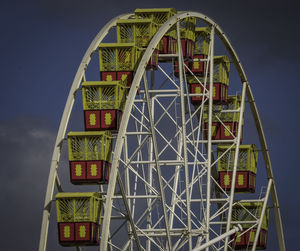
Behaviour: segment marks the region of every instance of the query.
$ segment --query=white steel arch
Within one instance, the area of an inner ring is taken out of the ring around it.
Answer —
[[[250,102],[253,117],[255,118],[257,130],[259,135],[260,141],[269,179],[272,180],[271,193],[274,210],[279,246],[281,251],[285,250],[285,245],[282,225],[277,194],[267,145],[263,131],[262,125],[252,92],[244,70],[240,61],[233,47],[225,34],[220,27],[210,18],[203,14],[195,12],[182,12],[170,18],[160,29],[151,40],[142,58],[134,78],[127,100],[124,113],[120,127],[116,144],[116,148],[114,154],[111,173],[110,182],[108,187],[105,207],[105,211],[102,229],[108,229],[110,224],[110,217],[113,197],[117,176],[119,160],[123,145],[123,140],[130,114],[136,94],[148,61],[158,43],[171,26],[181,19],[188,17],[196,17],[206,22],[210,25],[214,27],[216,32],[219,36],[228,50],[233,60],[242,82],[245,83],[247,97]],[[107,246],[108,235],[108,231],[102,231],[100,250],[105,250]]]
[[[104,216],[103,220],[101,237],[100,250],[106,250],[108,246],[108,241],[110,232],[111,216],[116,185],[118,184],[127,214],[129,225],[129,229],[132,233],[136,247],[140,250],[145,250],[140,242],[135,224],[131,214],[131,207],[126,196],[126,189],[118,172],[118,168],[124,146],[125,136],[130,116],[140,84],[143,80],[144,86],[144,93],[148,112],[149,128],[151,132],[154,156],[156,156],[153,161],[156,162],[156,166],[160,191],[159,195],[162,202],[162,210],[164,215],[166,242],[166,249],[170,250],[174,248],[170,239],[171,234],[168,225],[167,206],[165,202],[163,187],[163,182],[160,177],[160,166],[157,159],[158,153],[155,144],[155,127],[151,112],[151,102],[149,101],[150,93],[148,89],[147,80],[145,73],[147,63],[160,40],[170,27],[187,17],[195,17],[205,22],[210,25],[223,42],[231,56],[243,84],[243,92],[242,105],[246,95],[249,102],[256,125],[261,145],[269,181],[268,190],[271,194],[275,217],[279,246],[281,251],[285,250],[284,237],[283,233],[278,200],[269,154],[260,119],[250,86],[245,73],[238,57],[225,34],[215,22],[203,14],[195,12],[182,12],[170,18],[159,30],[154,36],[146,49],[137,69],[127,99],[122,119],[115,146],[109,184],[105,198]],[[61,145],[64,138],[70,115],[74,102],[74,95],[80,86],[81,82],[85,79],[85,70],[89,63],[91,56],[110,29],[116,25],[116,20],[121,18],[126,19],[131,15],[127,14],[113,19],[102,29],[93,41],[83,58],[73,82],[65,108],[59,129],[52,159],[49,176],[44,208],[39,250],[46,250],[47,235],[48,229],[51,204],[54,188],[54,182],[56,181],[58,189],[61,190],[56,171],[59,160]],[[179,51],[178,56],[179,64],[179,71],[181,104],[184,104],[182,65],[182,58]],[[189,251],[192,249],[191,232],[191,216],[187,210],[188,231],[187,235]],[[209,135],[208,139],[208,167],[212,166],[214,161],[210,158],[211,142]],[[210,72],[213,72],[213,49],[210,50],[211,56]],[[210,101],[210,123],[209,121],[208,136],[211,132],[211,110],[212,104]],[[227,223],[226,232],[232,234],[232,229],[230,232],[230,217]],[[207,207],[209,208],[210,189],[207,192]],[[186,142],[182,142],[183,147],[183,151],[187,151]],[[230,201],[230,208],[232,208],[233,198],[233,189]],[[210,210],[206,210],[206,215],[207,219],[211,218],[209,214]],[[226,247],[229,234],[224,235]],[[206,233],[206,242],[210,242],[210,236]],[[237,145],[236,149],[238,149],[240,135],[238,135]],[[212,73],[209,83],[212,88]],[[186,188],[186,197],[188,198],[188,188]],[[186,204],[188,210],[189,204],[187,198]],[[240,112],[240,121],[242,118],[242,112]],[[209,232],[209,222],[206,230]],[[181,45],[178,41],[178,49]],[[210,91],[210,100],[211,102],[212,98]],[[210,172],[206,176],[211,177]],[[189,161],[184,157],[185,162]],[[187,186],[188,178],[185,182]],[[235,178],[232,185],[234,187]],[[213,36],[214,32],[210,35]]]
[[[72,84],[66,103],[63,113],[58,132],[52,156],[45,199],[43,213],[41,230],[40,237],[39,247],[39,251],[46,250],[48,231],[50,215],[51,205],[53,198],[54,189],[55,181],[59,191],[62,191],[61,185],[59,180],[57,176],[57,169],[60,158],[61,147],[64,140],[66,131],[73,106],[75,99],[76,92],[79,88],[82,81],[85,77],[85,71],[91,59],[92,55],[97,48],[99,44],[104,38],[112,27],[116,25],[116,21],[119,19],[126,18],[130,16],[130,14],[124,14],[114,18],[103,27],[94,39],[87,50],[80,64]]]

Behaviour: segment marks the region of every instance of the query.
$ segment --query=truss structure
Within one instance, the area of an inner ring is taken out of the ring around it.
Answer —
[[[269,203],[273,207],[278,239],[278,246],[281,251],[285,250],[284,238],[275,184],[269,154],[260,119],[250,86],[238,57],[225,34],[215,22],[203,14],[194,12],[179,12],[164,23],[156,33],[147,47],[137,68],[126,102],[120,127],[115,137],[111,172],[108,185],[100,185],[100,191],[104,200],[99,250],[235,250],[232,235],[237,233],[242,234],[254,228],[257,230],[252,250],[256,250],[259,234],[265,213]],[[226,140],[213,139],[213,119],[217,119],[220,123],[224,124],[220,115],[215,113],[213,105],[213,81],[214,63],[216,37],[222,41],[233,64],[240,77],[240,105],[238,109],[221,110],[223,114],[238,114],[238,126],[235,134],[228,129],[232,139]],[[249,104],[255,123],[266,170],[264,179],[266,188],[265,192],[253,199],[243,198],[235,194],[235,186],[239,152],[246,103]],[[60,154],[76,94],[82,82],[88,78],[85,73],[93,54],[110,29],[116,26],[117,20],[130,18],[131,14],[126,14],[112,20],[98,34],[88,49],[78,69],[68,98],[59,129],[53,154],[45,200],[39,250],[46,250],[50,215],[55,185],[58,191],[63,191],[57,174],[60,158]],[[208,58],[203,60],[207,66],[204,77],[200,79],[194,76],[203,88],[202,103],[197,106],[191,104],[191,97],[197,95],[190,93],[186,74],[194,75],[192,71],[184,62],[180,39],[180,20],[193,16],[211,28]],[[147,63],[157,45],[169,28],[176,25],[178,53],[161,55],[159,59],[168,59],[158,64],[157,70],[146,70]],[[220,186],[216,167],[218,160],[234,148],[232,188],[228,191]],[[256,202],[262,203],[260,215],[244,207],[250,216],[245,220],[235,216],[234,206]],[[217,144],[227,144],[229,149],[218,157],[215,153]],[[173,64],[178,61],[178,76],[174,77]],[[250,228],[242,230],[240,224],[251,224]],[[208,127],[204,127],[204,112],[206,116]]]

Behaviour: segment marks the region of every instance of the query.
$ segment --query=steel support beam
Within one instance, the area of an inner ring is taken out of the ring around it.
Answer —
[[[169,27],[173,26],[177,21],[187,17],[196,17],[202,20],[208,24],[214,26],[216,34],[220,37],[229,52],[239,74],[242,82],[247,82],[247,78],[237,55],[225,34],[219,26],[212,20],[203,14],[194,12],[181,12],[172,17],[164,24],[161,27],[153,37],[146,50],[142,58],[138,67],[128,96],[121,123],[114,153],[111,174],[107,194],[107,199],[105,205],[106,209],[102,227],[103,230],[101,238],[101,244],[102,250],[105,250],[107,246],[108,231],[106,230],[109,228],[112,202],[112,198],[114,191],[116,176],[116,169],[118,168],[119,160],[123,145],[122,139],[125,134],[130,114],[137,90],[151,55],[164,34],[168,31]],[[285,249],[281,220],[279,210],[278,200],[273,194],[277,195],[274,184],[271,192],[274,209],[280,250],[284,251]],[[258,127],[258,131],[263,132],[260,124]],[[258,114],[257,109],[255,112],[257,116],[253,115],[256,120]],[[271,169],[271,165],[267,165],[267,169]],[[268,152],[266,150],[264,154],[268,156]]]
[[[186,127],[185,110],[184,92],[183,71],[184,70],[183,65],[184,64],[181,45],[180,28],[180,20],[178,20],[176,25],[177,33],[178,58],[179,73],[180,91],[181,116],[182,139],[183,147],[183,158],[184,162],[185,180],[185,188],[186,202],[187,224],[188,245],[190,251],[192,248],[191,224],[190,202],[189,183],[188,157],[187,152]]]
[[[215,27],[216,34],[218,34],[226,47],[234,63],[242,81],[247,83],[247,95],[256,125],[267,170],[268,178],[273,180],[270,191],[273,205],[276,225],[280,251],[285,251],[285,246],[284,237],[278,200],[271,163],[267,146],[261,122],[251,89],[242,66],[238,57],[225,34],[215,22],[203,14],[194,12],[181,12],[168,20],[155,35],[147,48],[139,65],[127,100],[125,110],[128,114],[124,114],[121,125],[117,141],[110,179],[110,183],[108,187],[107,198],[105,205],[105,214],[102,227],[103,230],[101,238],[101,246],[105,251],[107,247],[107,241],[109,234],[109,229],[112,203],[117,176],[117,170],[120,156],[123,144],[123,138],[125,134],[128,121],[134,98],[147,63],[151,55],[161,38],[166,33],[170,26],[174,25],[177,21],[187,17],[196,17]],[[106,35],[111,27],[115,25],[117,19],[129,17],[129,13],[115,18],[104,27],[95,38],[85,54],[76,74],[68,97],[59,128],[55,145],[52,157],[45,200],[43,213],[43,217],[40,238],[39,251],[45,251],[46,247],[51,207],[53,199],[54,186],[57,175],[57,171],[61,147],[64,138],[70,115],[74,102],[76,93],[84,77],[84,72],[90,61],[92,53],[97,49],[98,45]],[[57,182],[58,190],[60,190],[60,186]],[[174,58],[179,55],[173,55]]]
[[[258,225],[256,231],[255,239],[253,244],[252,251],[255,251],[256,249],[257,244],[260,232],[264,217],[267,206],[267,204],[269,196],[273,181],[272,179],[269,179],[268,185],[266,193],[264,200],[262,209],[261,214]]]
[[[210,240],[210,212],[211,184],[211,178],[212,150],[212,116],[213,96],[213,74],[209,74],[209,84],[210,88],[209,93],[209,107],[208,112],[209,110],[208,119],[208,133],[207,140],[208,138],[207,147],[207,179],[206,190],[207,188],[206,195],[206,220],[205,218],[206,224],[206,242],[207,244]],[[214,72],[214,29],[213,25],[211,30],[210,37],[210,49],[209,62],[210,72]],[[209,251],[209,249],[207,246],[206,250]]]
[[[170,250],[171,251],[172,247],[171,236],[170,238],[169,222],[167,212],[167,208],[166,204],[164,188],[162,179],[162,175],[159,163],[159,159],[157,145],[156,137],[153,118],[152,114],[151,109],[150,99],[148,91],[148,85],[146,73],[144,73],[144,77],[143,78],[145,94],[149,118],[150,125],[150,129],[152,141],[154,157],[155,162],[155,166],[157,173],[157,175],[159,186],[161,198],[165,225],[165,229],[167,237],[167,244],[168,250]]]
[[[224,239],[225,238],[227,238],[233,234],[235,234],[237,232],[242,231],[242,229],[241,225],[234,227],[229,231],[211,240],[203,245],[201,245],[201,246],[194,249],[191,251],[198,251],[206,249],[209,249],[209,247],[218,242]]]
[[[230,228],[231,221],[232,215],[232,209],[234,197],[235,189],[236,178],[237,166],[239,157],[239,153],[240,141],[241,137],[242,125],[244,109],[245,99],[246,87],[246,83],[243,83],[242,93],[240,109],[239,114],[239,120],[237,137],[235,138],[236,142],[236,145],[234,159],[233,172],[231,182],[231,187],[229,201],[229,206],[228,210],[227,219],[226,232],[228,232]],[[224,251],[228,251],[228,235],[225,240],[225,244]]]

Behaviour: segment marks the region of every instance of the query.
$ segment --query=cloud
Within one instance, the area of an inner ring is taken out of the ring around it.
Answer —
[[[297,212],[299,200],[292,200],[290,194],[297,186],[299,174],[296,167],[298,151],[295,139],[299,117],[299,109],[295,109],[299,88],[297,84],[296,68],[299,52],[299,34],[296,29],[298,14],[297,1],[287,1],[283,4],[278,1],[256,3],[252,1],[243,1],[243,4],[237,4],[232,1],[174,1],[166,0],[163,4],[157,0],[144,2],[133,0],[124,1],[82,0],[34,0],[24,1],[14,0],[5,2],[2,8],[3,38],[1,42],[3,50],[3,88],[2,107],[10,107],[4,110],[1,117],[32,111],[57,118],[58,112],[62,110],[65,99],[65,90],[76,68],[62,66],[78,64],[83,52],[90,40],[107,21],[122,13],[133,12],[135,8],[174,7],[178,10],[192,10],[207,14],[221,26],[237,51],[253,86],[254,94],[259,106],[270,150],[280,201],[287,239],[293,244],[293,239],[299,219]],[[56,131],[49,121],[41,118],[23,118],[0,122],[0,151],[1,155],[0,184],[2,194],[1,223],[5,226],[0,229],[3,250],[20,250],[21,246],[29,250],[37,250],[44,198]],[[65,250],[58,247],[55,225],[55,213],[51,222],[53,226],[49,242],[48,250]],[[294,106],[288,106],[293,101]],[[292,83],[295,88],[291,88]]]
[[[29,250],[34,250],[37,248],[40,228],[43,204],[49,170],[49,166],[55,137],[55,133],[52,127],[48,125],[48,122],[41,119],[21,118],[0,123],[0,141],[1,163],[0,173],[1,181],[0,186],[2,194],[2,206],[0,210],[3,217],[1,221],[4,226],[0,230],[3,242],[3,249],[8,250],[18,250],[22,246]],[[18,240],[13,242],[11,240]]]

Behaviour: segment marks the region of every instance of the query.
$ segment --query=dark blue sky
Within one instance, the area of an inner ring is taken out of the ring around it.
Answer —
[[[36,250],[38,246],[42,210],[52,151],[56,133],[69,90],[81,59],[90,43],[99,30],[112,18],[120,14],[132,12],[137,8],[166,7],[174,7],[178,10],[190,10],[204,13],[216,21],[224,30],[238,53],[252,87],[262,120],[268,144],[277,186],[287,246],[287,250],[296,250],[298,245],[298,229],[300,222],[299,210],[300,204],[298,192],[300,174],[299,167],[299,131],[300,115],[298,102],[300,89],[299,78],[300,42],[298,14],[300,10],[297,1],[214,1],[208,0],[162,1],[154,0],[150,1],[42,0],[32,0],[24,1],[13,0],[2,3],[0,19],[1,31],[1,97],[0,138],[1,166],[0,170],[2,198],[0,213],[2,226],[0,230],[2,250]],[[50,241],[56,241],[55,235]]]

